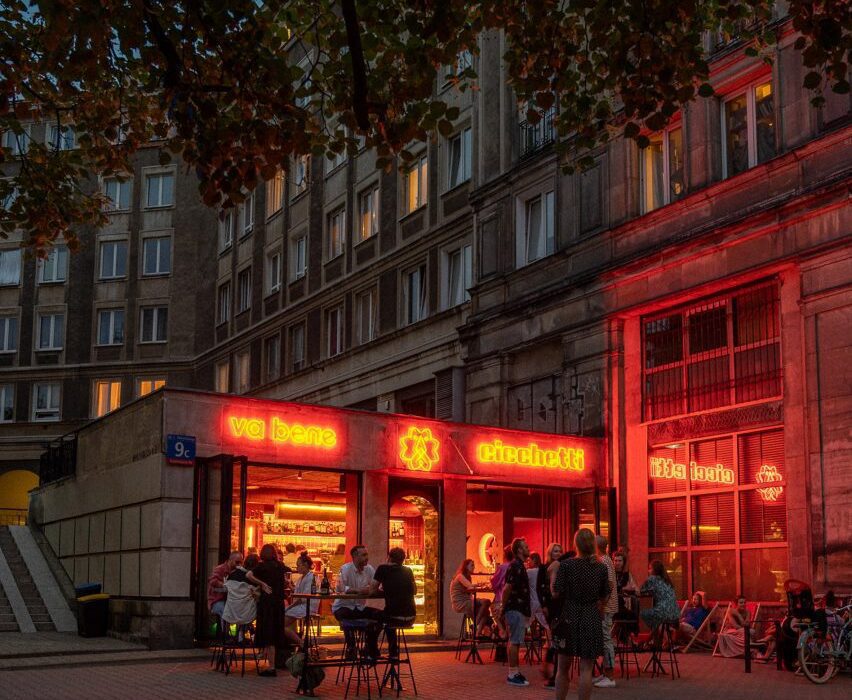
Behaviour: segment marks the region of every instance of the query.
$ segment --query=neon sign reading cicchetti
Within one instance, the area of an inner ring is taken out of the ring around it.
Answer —
[[[585,454],[583,449],[561,446],[554,448],[543,448],[533,442],[526,445],[509,445],[498,439],[492,441],[479,443],[476,449],[477,458],[481,463],[515,465],[577,471],[583,471],[585,467]]]
[[[331,427],[287,421],[277,417],[271,417],[268,421],[261,418],[230,416],[227,419],[227,428],[230,435],[235,438],[256,441],[262,441],[268,439],[275,443],[330,449],[337,445],[337,433]]]
[[[726,485],[732,485],[735,481],[734,471],[719,464],[712,466],[702,466],[693,461],[689,462],[688,473],[686,464],[674,462],[671,458],[651,457],[649,461],[651,478],[659,478],[685,480],[688,474],[691,482],[702,482]]]

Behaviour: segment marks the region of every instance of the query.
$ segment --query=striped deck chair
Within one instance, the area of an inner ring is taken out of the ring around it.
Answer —
[[[689,652],[691,648],[710,650],[714,643],[708,637],[711,621],[719,612],[721,615],[721,610],[717,601],[713,605],[709,613],[704,619],[699,627],[691,637],[683,649],[683,653]]]
[[[761,603],[746,603],[746,608],[748,616],[748,624],[754,631],[756,622],[758,622],[760,613]],[[726,610],[722,623],[719,629],[720,633],[724,628],[731,611],[733,608],[733,603],[729,603]],[[712,656],[722,656],[718,652],[718,637],[713,649]]]

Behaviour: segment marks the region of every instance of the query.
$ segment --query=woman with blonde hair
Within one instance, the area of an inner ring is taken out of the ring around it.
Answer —
[[[563,602],[561,615],[553,630],[554,644],[559,655],[580,658],[580,668],[578,696],[579,700],[587,700],[591,697],[593,663],[604,651],[604,644],[600,608],[609,596],[610,586],[607,567],[598,559],[595,533],[587,528],[581,528],[574,537],[577,556],[561,562],[552,586],[553,596],[561,595]],[[563,658],[557,665],[556,698],[562,700],[567,696],[571,663]]]

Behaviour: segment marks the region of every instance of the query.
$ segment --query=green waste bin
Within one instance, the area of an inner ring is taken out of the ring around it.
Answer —
[[[109,594],[98,593],[77,598],[78,608],[78,635],[85,637],[99,637],[106,636],[108,624],[109,608]]]

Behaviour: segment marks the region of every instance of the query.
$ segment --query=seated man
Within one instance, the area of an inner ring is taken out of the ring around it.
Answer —
[[[370,591],[374,595],[380,588],[384,594],[385,602],[385,608],[382,614],[383,621],[405,626],[413,625],[416,615],[415,601],[416,585],[411,569],[403,565],[405,558],[405,552],[402,548],[394,547],[388,552],[388,563],[381,565],[376,569]],[[386,634],[388,641],[388,653],[391,658],[398,657],[397,635],[395,629],[387,629]]]
[[[374,568],[368,564],[368,551],[363,545],[356,545],[350,551],[352,561],[343,565],[338,573],[336,587],[337,593],[351,593],[361,595],[369,595],[375,572]],[[361,619],[377,620],[381,618],[382,611],[366,606],[366,599],[335,599],[332,608],[332,613],[339,622]],[[374,658],[378,657],[378,630],[376,626],[371,626],[367,631],[368,654]],[[347,647],[351,651],[353,642],[351,632],[344,630]]]
[[[243,556],[239,551],[233,551],[229,556],[227,560],[214,568],[207,582],[207,588],[208,610],[218,617],[221,617],[225,607],[226,597],[227,590],[225,586],[225,579],[234,571],[236,567],[242,565],[243,561]]]
[[[704,606],[704,597],[705,595],[703,591],[696,591],[693,596],[691,601],[691,605],[687,607],[681,619],[679,629],[680,634],[687,639],[691,639],[709,614],[709,610]]]

